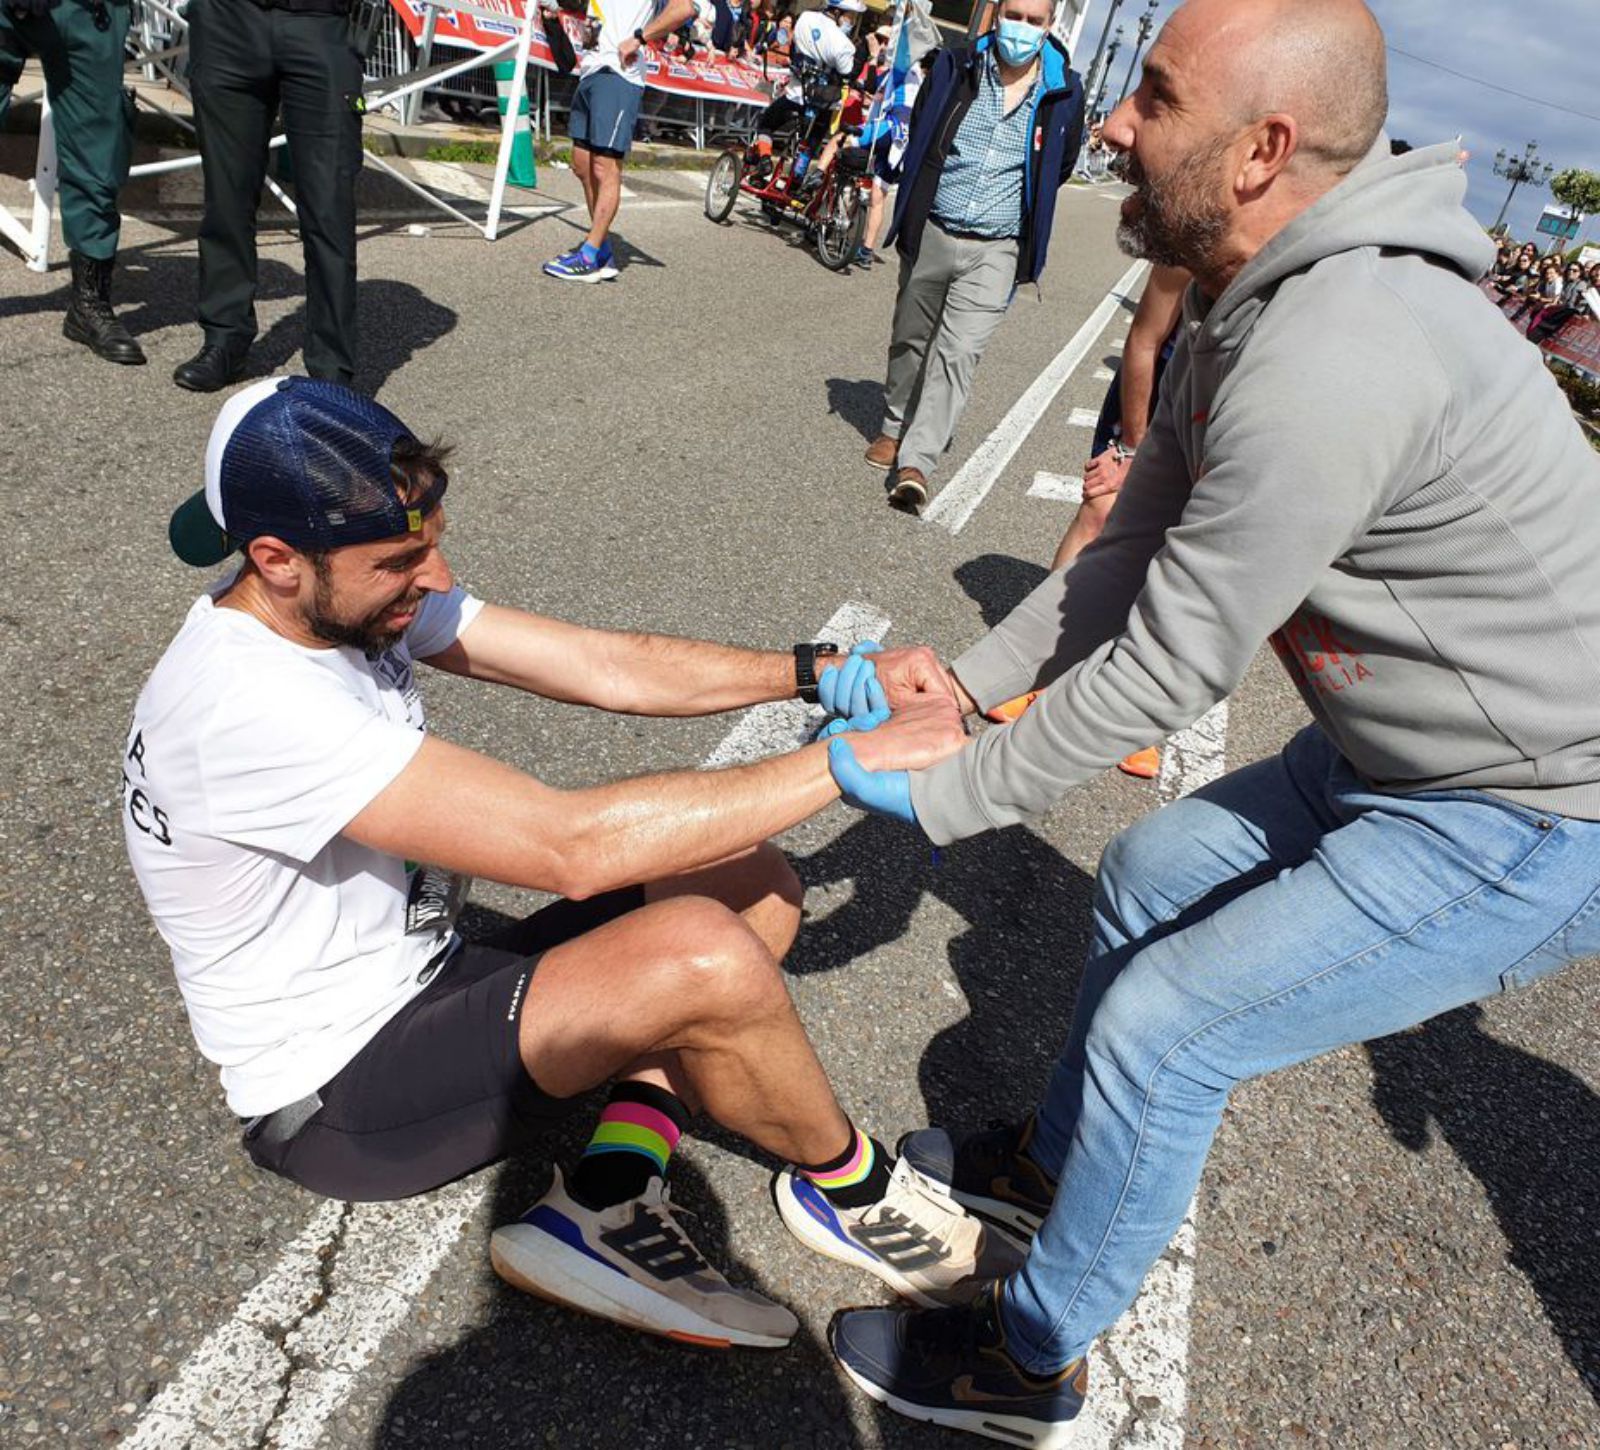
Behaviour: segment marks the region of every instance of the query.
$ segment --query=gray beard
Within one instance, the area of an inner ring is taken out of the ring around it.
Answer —
[[[1159,182],[1141,174],[1135,185],[1141,208],[1138,218],[1121,222],[1116,236],[1123,252],[1162,265],[1202,272],[1216,255],[1228,229],[1228,213],[1217,200],[1217,168],[1229,145],[1220,139],[1193,152]],[[1129,171],[1138,171],[1130,160]]]

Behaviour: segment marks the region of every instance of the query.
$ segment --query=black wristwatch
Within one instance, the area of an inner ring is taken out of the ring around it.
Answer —
[[[647,43],[643,28],[637,28],[633,33],[633,37],[643,46]]]
[[[839,645],[829,642],[805,642],[793,646],[796,682],[796,693],[801,700],[813,704],[819,702],[817,658],[837,656],[840,652]]]

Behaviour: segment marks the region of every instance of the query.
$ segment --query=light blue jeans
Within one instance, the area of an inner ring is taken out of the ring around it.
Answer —
[[[1600,953],[1600,823],[1555,817],[1469,790],[1393,796],[1366,787],[1321,730],[1313,726],[1298,734],[1279,757],[1246,768],[1152,814],[1117,837],[1102,857],[1096,889],[1094,935],[1068,1040],[1037,1116],[1032,1155],[1060,1187],[1025,1264],[1007,1283],[1001,1308],[1011,1343],[1031,1372],[1052,1373],[1076,1357],[1120,1316],[1179,1225],[1195,1190],[1229,1092],[1238,1083],[1356,1042],[1381,1037]]]

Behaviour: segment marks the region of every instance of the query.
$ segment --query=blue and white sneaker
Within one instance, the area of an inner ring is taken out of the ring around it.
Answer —
[[[605,1319],[690,1344],[712,1347],[784,1348],[800,1328],[791,1311],[753,1291],[733,1287],[705,1261],[677,1221],[661,1177],[653,1177],[643,1195],[597,1212],[580,1205],[566,1191],[559,1169],[549,1191],[517,1222],[497,1228],[491,1238],[491,1262],[498,1276],[516,1288]]]
[[[587,254],[582,246],[545,264],[543,270],[544,274],[563,280],[591,283],[614,279],[618,275],[609,241],[595,253]]]
[[[1008,1274],[1021,1264],[1023,1253],[1002,1234],[992,1232],[948,1197],[937,1192],[903,1157],[897,1164],[884,1197],[859,1209],[835,1206],[815,1185],[789,1167],[774,1177],[773,1191],[782,1221],[796,1237],[819,1254],[866,1269],[903,1296],[926,1306],[970,1301],[991,1279]]]
[[[830,1348],[851,1379],[871,1398],[910,1418],[1040,1450],[1056,1450],[1069,1444],[1087,1392],[1087,1365],[1081,1357],[1053,1376],[1035,1376],[1024,1371],[1009,1354],[995,1287],[970,1306],[915,1311],[903,1307],[850,1309],[836,1315],[829,1329]]]

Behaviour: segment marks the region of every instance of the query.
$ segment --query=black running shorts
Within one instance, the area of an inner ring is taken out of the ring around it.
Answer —
[[[264,1142],[259,1121],[244,1133],[244,1146],[257,1165],[328,1197],[360,1201],[396,1200],[435,1188],[517,1151],[567,1114],[571,1101],[545,1095],[527,1072],[520,1059],[518,1021],[522,1001],[542,953],[643,905],[643,888],[634,887],[576,902],[559,900],[487,941],[460,948],[438,973],[319,1093],[323,1104],[287,1142]]]

